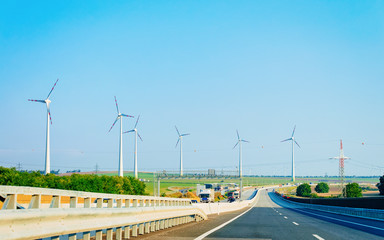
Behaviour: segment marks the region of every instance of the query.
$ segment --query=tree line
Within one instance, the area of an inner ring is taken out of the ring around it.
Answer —
[[[137,195],[145,195],[145,183],[142,182],[130,176],[126,177],[112,176],[108,176],[104,175],[100,176],[93,174],[86,175],[74,174],[70,176],[59,176],[52,174],[42,174],[38,171],[28,172],[21,172],[16,170],[16,168],[6,168],[0,166],[0,185],[24,186],[70,190],[92,192],[103,193]]]

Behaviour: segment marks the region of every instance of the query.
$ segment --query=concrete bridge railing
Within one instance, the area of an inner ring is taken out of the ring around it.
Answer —
[[[41,188],[6,186],[0,186],[0,194],[5,197],[0,215],[0,239],[32,239],[43,238],[60,239],[60,236],[67,235],[69,240],[76,240],[77,238],[90,239],[92,231],[97,240],[101,240],[104,232],[107,239],[122,239],[163,229],[185,223],[207,219],[207,215],[200,209],[192,205],[190,199],[181,199],[145,196],[106,194]],[[27,200],[28,204],[24,204],[24,210],[18,203],[19,197]],[[43,203],[42,199],[48,200],[49,204]]]

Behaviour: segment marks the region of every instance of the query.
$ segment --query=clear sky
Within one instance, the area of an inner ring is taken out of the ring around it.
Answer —
[[[2,1],[0,11],[0,166],[15,166],[20,162],[23,169],[44,169],[46,109],[43,104],[28,102],[29,98],[44,99],[57,78],[60,79],[52,95],[51,158],[51,169],[91,171],[97,163],[100,169],[117,171],[118,157],[119,124],[108,134],[109,129],[116,117],[114,99],[116,95],[122,113],[141,116],[138,129],[144,141],[139,143],[139,170],[177,170],[179,166],[179,152],[175,146],[177,138],[174,124],[183,132],[192,134],[184,139],[184,169],[235,169],[238,163],[238,149],[231,149],[236,142],[236,128],[242,137],[251,142],[243,147],[244,174],[291,174],[291,143],[279,142],[289,137],[296,123],[297,127],[295,136],[302,149],[296,148],[296,175],[338,175],[338,162],[327,158],[339,155],[339,139],[343,139],[345,155],[353,158],[346,162],[346,175],[384,175],[384,110],[384,1],[220,1],[15,1]],[[124,135],[124,170],[133,170],[133,135]],[[124,119],[124,131],[133,128],[135,119]]]

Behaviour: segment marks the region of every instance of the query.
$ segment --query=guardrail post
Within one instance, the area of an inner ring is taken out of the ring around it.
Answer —
[[[138,199],[133,199],[133,207],[138,207]]]
[[[122,208],[122,199],[116,199],[116,204],[117,202],[116,207],[118,208]]]
[[[142,235],[144,234],[144,223],[140,223],[142,224],[139,224],[139,234]]]
[[[112,200],[111,198],[107,200],[107,207],[109,208],[113,208],[113,198]]]
[[[115,236],[116,240],[122,240],[122,227],[117,227],[116,230],[116,238]]]
[[[124,237],[125,239],[129,239],[130,237],[130,226],[125,226],[124,229]]]
[[[143,199],[138,200],[140,201],[140,207],[144,207],[144,199]]]
[[[83,235],[83,240],[90,240],[90,232],[88,231],[86,232],[84,232]]]
[[[132,235],[133,237],[137,237],[138,235],[138,227],[136,223],[134,226],[133,224],[132,231]]]
[[[31,201],[30,201],[28,209],[37,209],[41,208],[41,195],[39,194],[34,194],[36,195],[32,195]]]
[[[98,208],[102,208],[103,206],[103,199],[101,198],[97,198],[96,201],[97,205],[96,203],[97,207]]]
[[[107,228],[106,240],[112,240],[113,236],[113,229],[111,228]]]
[[[128,199],[125,199],[125,208],[129,208],[130,206],[130,201],[132,200]]]
[[[75,196],[71,196],[70,199],[70,208],[76,208],[77,206],[77,197]]]
[[[146,200],[145,205],[147,207],[151,206],[150,205],[150,201],[152,200],[146,199],[145,202]]]
[[[91,206],[91,198],[90,197],[86,197],[85,199],[84,197],[84,208],[90,208]]]
[[[159,229],[161,230],[165,228],[164,223],[165,221],[164,220],[160,220],[160,224]]]
[[[61,238],[58,236],[55,236],[51,237],[51,240],[59,240]]]
[[[96,230],[95,236],[96,240],[102,240],[102,234],[103,236],[102,230]]]
[[[77,238],[76,233],[71,233],[73,234],[68,234],[68,240],[76,240]]]
[[[164,222],[164,228],[167,229],[168,227],[169,220],[167,219],[165,219]]]
[[[8,194],[5,200],[2,208],[3,210],[6,209],[16,209],[17,203],[17,194]]]

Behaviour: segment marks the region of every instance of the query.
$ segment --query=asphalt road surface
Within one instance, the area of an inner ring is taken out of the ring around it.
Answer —
[[[260,197],[255,207],[251,209],[242,216],[220,229],[208,235],[205,239],[224,239],[226,238],[251,239],[346,239],[351,240],[356,239],[365,239],[369,240],[378,239],[384,239],[384,222],[379,221],[367,220],[351,217],[347,217],[334,214],[327,214],[317,211],[310,211],[298,208],[277,198],[274,194],[264,191],[259,191]]]
[[[273,193],[261,189],[258,193],[260,198],[254,207],[239,211],[227,213],[223,213],[219,215],[210,215],[208,220],[197,223],[195,222],[160,231],[139,237],[137,239],[167,239],[171,240],[178,239],[201,239],[210,240],[217,239],[221,240],[230,239],[272,239],[277,240],[282,239],[286,240],[294,239],[334,240],[332,239],[366,240],[384,239],[384,222],[363,219],[345,216],[298,208],[276,197]],[[230,221],[231,222],[220,228],[218,227]],[[216,228],[220,229],[213,231]]]

